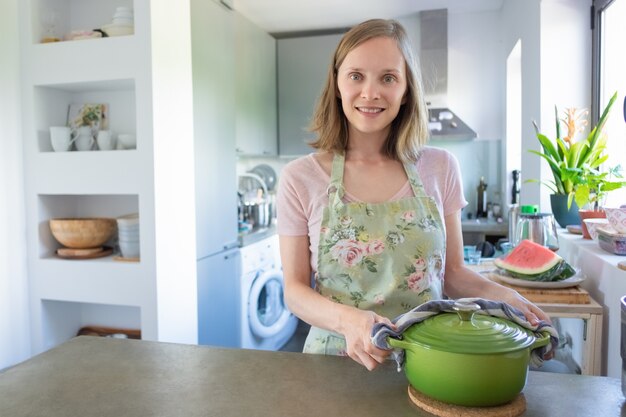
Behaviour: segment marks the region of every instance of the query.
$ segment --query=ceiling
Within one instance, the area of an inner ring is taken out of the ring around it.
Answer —
[[[458,13],[500,9],[504,0],[230,0],[236,10],[267,32],[274,34],[293,32],[319,31],[349,27],[364,20],[372,18],[400,18],[424,10],[447,8],[450,13]]]

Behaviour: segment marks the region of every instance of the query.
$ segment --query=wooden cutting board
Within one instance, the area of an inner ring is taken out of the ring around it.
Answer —
[[[466,265],[471,269],[497,282],[502,285],[506,286],[515,290],[530,301],[534,303],[555,304],[590,304],[590,295],[586,290],[578,286],[568,288],[550,289],[542,289],[522,287],[509,284],[501,281],[497,279],[497,274],[493,272],[494,266],[492,262],[485,262],[478,265]]]
[[[489,278],[496,281],[502,285],[506,286],[513,289],[533,303],[545,303],[568,304],[590,304],[590,297],[588,292],[582,288],[578,286],[566,288],[548,289],[526,288],[505,283],[497,279],[497,274],[491,272],[484,274]]]

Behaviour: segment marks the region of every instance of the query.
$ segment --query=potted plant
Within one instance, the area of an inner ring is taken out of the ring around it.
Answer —
[[[566,109],[564,118],[560,119],[555,105],[556,135],[555,144],[546,136],[540,133],[537,124],[533,121],[537,137],[541,145],[543,151],[529,150],[547,161],[553,175],[553,181],[527,180],[531,182],[539,182],[548,187],[552,192],[551,198],[552,208],[555,218],[561,227],[565,227],[570,224],[580,224],[579,208],[583,209],[590,205],[598,212],[601,203],[608,192],[626,185],[626,182],[613,180],[621,177],[619,166],[602,171],[601,166],[609,157],[605,154],[607,138],[602,132],[612,106],[617,98],[617,91],[611,98],[602,113],[597,125],[592,128],[584,140],[576,140],[575,136],[584,130],[588,123],[586,119],[589,111],[572,108]],[[567,126],[567,133],[566,137],[561,137],[561,122]]]

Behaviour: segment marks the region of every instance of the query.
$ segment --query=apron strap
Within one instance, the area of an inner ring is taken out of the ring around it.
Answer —
[[[413,192],[416,197],[420,196],[425,196],[425,192],[423,184],[420,178],[416,167],[416,163],[410,163],[408,164],[404,164],[404,168],[406,173]]]
[[[329,196],[329,201],[334,201],[335,204],[340,204],[345,192],[343,184],[343,179],[345,160],[344,154],[334,153],[331,170],[330,183],[327,189],[327,193]],[[403,164],[406,173],[411,187],[414,194],[417,197],[425,196],[425,191],[414,162],[409,164]]]
[[[342,199],[345,192],[343,184],[343,179],[345,158],[343,154],[334,153],[331,171],[330,183],[327,189],[327,193],[329,197],[329,203],[334,206],[338,204],[342,204]]]

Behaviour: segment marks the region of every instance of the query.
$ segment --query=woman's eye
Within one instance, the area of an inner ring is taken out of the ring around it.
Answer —
[[[391,75],[385,75],[383,79],[385,83],[390,83],[394,81],[395,81],[395,77],[394,77]]]
[[[361,79],[361,78],[360,74],[354,73],[353,73],[349,75],[349,78],[354,81],[357,81]]]

